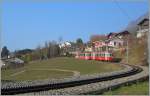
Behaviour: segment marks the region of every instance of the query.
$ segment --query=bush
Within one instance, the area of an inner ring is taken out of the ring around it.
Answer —
[[[19,59],[22,59],[25,63],[29,63],[27,62],[32,61],[32,56],[29,54],[25,55],[20,57],[22,58]]]
[[[73,57],[73,55],[68,52],[66,52],[66,56],[69,57]]]

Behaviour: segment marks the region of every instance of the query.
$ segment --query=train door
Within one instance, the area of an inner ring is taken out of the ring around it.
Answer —
[[[87,53],[85,53],[85,60],[87,60]]]
[[[109,57],[108,60],[111,61],[113,60],[113,56],[112,53],[109,53]]]
[[[95,60],[98,60],[98,53],[96,51],[95,56]]]
[[[98,56],[98,60],[101,60],[101,53],[98,53],[97,56]]]
[[[105,53],[103,51],[101,55],[101,60],[104,61],[105,59]]]
[[[105,61],[111,61],[112,59],[112,54],[107,52],[105,54]]]
[[[106,51],[104,54],[104,61],[107,61],[109,55]]]
[[[90,55],[92,54],[89,53],[85,53],[85,59],[88,60],[90,59]]]
[[[82,59],[84,59],[84,53],[81,53],[79,58]]]
[[[95,56],[96,58],[96,53],[94,52],[92,53],[91,53],[93,61],[94,60],[96,59]]]

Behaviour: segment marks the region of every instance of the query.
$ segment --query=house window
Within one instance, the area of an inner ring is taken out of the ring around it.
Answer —
[[[121,46],[121,43],[119,43],[119,46]]]
[[[115,47],[116,46],[116,42],[114,42]]]

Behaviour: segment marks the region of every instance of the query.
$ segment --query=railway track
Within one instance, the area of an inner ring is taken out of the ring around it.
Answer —
[[[35,92],[44,91],[57,89],[66,88],[78,86],[83,85],[94,83],[98,82],[107,81],[120,78],[130,76],[138,73],[142,71],[143,69],[137,66],[129,65],[128,66],[132,67],[132,70],[127,71],[122,73],[114,74],[115,75],[105,76],[99,77],[86,79],[71,81],[56,83],[50,83],[41,85],[27,86],[18,87],[10,88],[2,88],[1,90],[1,94],[4,95],[12,95],[26,93]]]

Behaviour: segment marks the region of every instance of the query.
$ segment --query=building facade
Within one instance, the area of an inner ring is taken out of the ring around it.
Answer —
[[[144,19],[142,20],[138,23],[138,25],[137,38],[139,38],[143,36],[147,33],[149,32],[149,19]]]

